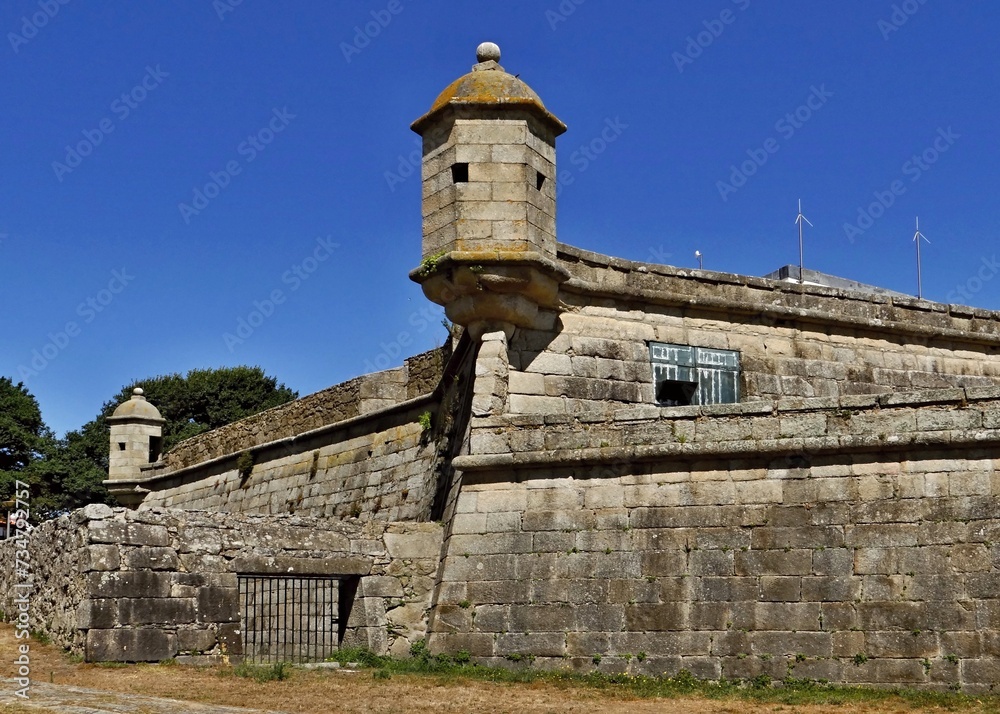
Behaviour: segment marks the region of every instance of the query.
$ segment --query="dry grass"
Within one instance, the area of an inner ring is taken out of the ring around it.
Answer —
[[[873,695],[873,701],[829,700],[825,703],[782,703],[775,701],[754,701],[737,698],[712,699],[695,696],[660,698],[641,697],[626,688],[594,687],[572,682],[497,683],[456,674],[392,674],[390,679],[375,678],[373,670],[323,672],[294,670],[289,680],[260,683],[234,675],[232,668],[200,668],[160,665],[105,666],[73,662],[57,648],[31,642],[32,679],[97,689],[232,706],[273,709],[304,714],[327,714],[331,712],[469,714],[506,712],[519,713],[566,713],[639,714],[668,711],[679,714],[762,714],[772,712],[811,714],[910,714],[914,712],[956,710],[976,714],[996,711],[995,701],[965,700],[927,706],[902,699]],[[15,641],[11,627],[0,624],[0,674],[11,677]]]

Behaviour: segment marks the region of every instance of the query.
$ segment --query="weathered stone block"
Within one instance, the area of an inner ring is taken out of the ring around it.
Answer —
[[[177,633],[177,646],[178,652],[200,654],[208,651],[215,647],[217,641],[215,632],[208,629],[180,629]]]
[[[443,528],[435,531],[400,533],[391,533],[387,532],[384,536],[387,551],[390,557],[405,559],[426,559],[437,560],[440,556],[443,533]]]
[[[794,602],[802,599],[802,579],[798,577],[778,576],[765,576],[760,578],[760,600],[775,602]]]
[[[754,601],[758,599],[758,579],[750,577],[700,577],[691,579],[693,582],[693,599],[704,602],[731,602]]]
[[[737,575],[808,575],[811,571],[813,551],[803,549],[794,549],[789,551],[777,550],[767,550],[763,551],[753,550],[736,552],[734,556],[735,571]]]
[[[104,504],[98,504],[94,503],[83,507],[82,512],[82,517],[87,520],[98,520],[110,518],[115,514],[111,507]]]
[[[87,574],[88,591],[93,598],[169,598],[171,582],[171,574],[163,572],[140,571],[138,572],[92,572]]]
[[[692,576],[729,576],[734,574],[734,552],[726,552],[719,550],[709,550],[707,551],[692,551],[688,557],[688,570]]]
[[[126,556],[127,566],[132,570],[175,570],[178,565],[178,558],[176,553],[172,548],[151,546],[132,549]]]
[[[443,576],[445,580],[464,580],[472,582],[477,581],[495,581],[513,578],[516,555],[486,555],[465,557],[452,555],[447,558]]]
[[[77,611],[77,626],[82,629],[110,629],[115,627],[117,623],[118,605],[118,599],[87,599],[80,602]]]
[[[574,629],[575,624],[574,609],[567,604],[562,605],[515,605],[510,608],[510,627],[511,631],[528,632],[562,631]]]
[[[85,658],[90,662],[113,661],[144,662],[155,662],[173,658],[177,652],[176,643],[176,636],[156,629],[117,629],[113,630],[103,629],[92,629],[87,632],[85,647]]]
[[[572,657],[592,657],[597,653],[608,653],[611,649],[609,633],[596,631],[594,632],[576,632],[568,633],[566,646],[568,655]]]
[[[84,556],[82,559],[81,566],[84,570],[103,571],[112,571],[117,570],[120,566],[120,557],[118,545],[91,545],[86,547]]]
[[[443,633],[454,632],[471,632],[473,620],[472,616],[474,611],[469,607],[463,607],[456,605],[438,605],[434,613],[434,631]]]
[[[132,545],[153,546],[168,546],[170,543],[170,537],[166,526],[150,525],[139,523],[129,523],[126,529],[125,542]]]
[[[430,651],[434,654],[446,653],[451,654],[462,651],[468,652],[472,657],[490,657],[494,655],[494,644],[493,635],[486,633],[435,633],[430,637],[429,642]]]
[[[360,585],[358,589],[358,595],[365,597],[385,597],[402,598],[404,594],[402,584],[398,578],[389,576],[368,576],[360,578]]]
[[[96,521],[91,521],[88,526],[88,536],[91,543],[109,543],[116,544],[124,542],[125,538],[125,525],[123,522],[111,520],[100,520]]]
[[[802,601],[819,602],[851,602],[861,597],[862,583],[861,577],[841,576],[839,577],[811,577],[803,578],[801,582],[801,597]]]
[[[686,603],[677,602],[664,604],[638,604],[625,606],[625,624],[627,630],[641,632],[658,632],[686,630],[689,625],[690,606]]]
[[[194,622],[195,616],[194,600],[187,598],[124,598],[119,601],[119,619],[122,624],[157,624],[178,625]]]
[[[275,557],[267,556],[250,556],[235,558],[232,562],[232,570],[236,572],[266,574],[337,575],[366,575],[371,572],[373,561],[371,557],[356,555],[333,555],[325,558],[305,558],[282,556]]]
[[[585,530],[592,529],[595,525],[595,516],[593,511],[583,510],[573,511],[537,511],[524,513],[522,521],[524,531]]]
[[[851,549],[843,548],[826,548],[812,552],[812,574],[822,576],[845,576],[854,574],[854,554]]]
[[[197,596],[196,615],[197,622],[208,622],[223,623],[239,621],[238,598],[238,588],[231,588],[211,586],[200,588]]]
[[[777,632],[757,632],[753,634],[754,649],[758,652],[763,652],[775,655],[795,655],[800,654],[812,657],[830,657],[832,652],[832,639],[830,633],[822,632],[800,632],[781,631]]]
[[[497,655],[520,654],[529,654],[539,657],[560,657],[565,653],[566,637],[564,633],[547,632],[545,633],[516,633],[502,634],[496,639],[495,651]]]
[[[794,630],[800,631],[820,630],[820,605],[816,603],[757,603],[754,609],[754,619],[757,630],[782,631]]]

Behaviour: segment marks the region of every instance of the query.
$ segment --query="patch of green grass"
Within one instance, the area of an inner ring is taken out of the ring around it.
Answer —
[[[380,679],[397,674],[434,676],[445,682],[464,679],[502,683],[549,683],[565,686],[587,687],[612,693],[645,698],[699,697],[715,700],[740,700],[791,705],[830,705],[873,704],[906,705],[914,709],[932,708],[973,711],[992,714],[1000,712],[1000,697],[994,695],[973,697],[959,693],[903,689],[879,689],[834,684],[813,680],[788,677],[780,681],[773,681],[766,674],[747,680],[700,680],[684,669],[671,677],[653,677],[633,674],[577,673],[569,670],[557,671],[536,670],[529,667],[534,657],[513,653],[504,658],[519,667],[487,667],[473,663],[467,651],[451,656],[442,654],[432,655],[422,639],[411,646],[411,657],[405,660],[382,657],[362,649],[341,650],[333,659],[342,663],[355,662],[374,670],[373,676]],[[635,659],[642,663],[648,657],[641,651]],[[599,663],[600,657],[596,654],[591,660]]]
[[[233,669],[233,673],[237,676],[254,680],[259,683],[263,683],[271,681],[280,681],[288,679],[291,674],[291,664],[284,662],[279,662],[269,666],[242,663],[238,665]]]
[[[50,645],[52,641],[49,635],[43,632],[36,630],[30,630],[30,638],[42,645]]]

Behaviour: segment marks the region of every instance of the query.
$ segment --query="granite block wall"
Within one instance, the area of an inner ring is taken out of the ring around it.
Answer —
[[[427,404],[381,419],[346,427],[311,439],[300,439],[293,445],[258,450],[254,455],[254,464],[249,471],[240,471],[240,452],[233,454],[223,463],[191,473],[159,479],[154,490],[144,500],[142,507],[204,509],[265,514],[290,513],[311,516],[376,518],[382,520],[426,520],[434,494],[434,463],[437,456],[437,445],[420,421],[421,414],[432,413],[433,405]]]
[[[559,259],[575,277],[561,287],[562,312],[541,314],[534,329],[517,330],[510,343],[510,412],[525,414],[564,414],[654,401],[649,342],[660,342],[739,351],[741,360],[742,398],[833,397],[930,389],[1000,385],[1000,324],[996,312],[953,306],[740,276],[641,264],[598,255],[560,244]]]
[[[671,675],[684,668],[701,678],[793,677],[847,682],[990,691],[1000,677],[1000,391],[993,389],[875,397],[850,397],[709,408],[625,409],[609,420],[590,415],[489,418],[472,423],[473,455],[458,459],[464,483],[450,531],[430,643],[434,651],[467,651],[484,662],[506,665],[531,659],[534,666]]]
[[[463,364],[464,356],[453,357],[450,348],[408,359],[404,367],[349,382],[184,442],[164,456],[163,462],[142,472],[147,479],[141,485],[149,491],[140,507],[161,507],[269,514],[281,513],[320,517],[426,521],[434,515],[444,457],[452,438],[454,393],[463,386],[456,376],[443,385],[444,358]]]
[[[183,663],[237,662],[243,657],[244,605],[240,598],[239,575],[276,576],[336,576],[348,585],[339,592],[349,599],[339,613],[338,646],[363,646],[380,653],[407,653],[411,643],[423,637],[441,544],[441,526],[431,523],[377,524],[286,516],[263,516],[156,509],[133,511],[93,505],[39,525],[31,534],[29,549],[35,587],[30,596],[31,628],[49,636],[54,642],[91,661],[157,661],[174,658]],[[5,593],[4,613],[14,613],[12,584],[14,542],[0,542],[0,592]]]

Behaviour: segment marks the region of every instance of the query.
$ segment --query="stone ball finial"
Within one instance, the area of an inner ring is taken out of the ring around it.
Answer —
[[[499,62],[501,55],[500,49],[497,44],[490,42],[484,42],[479,45],[476,52],[478,62],[483,63],[489,61]]]
[[[144,390],[138,387],[133,389],[133,395],[137,397],[142,397],[144,394]]]

